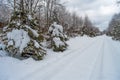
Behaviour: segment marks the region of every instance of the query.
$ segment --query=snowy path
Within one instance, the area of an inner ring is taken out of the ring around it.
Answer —
[[[120,46],[120,42],[116,42],[105,36],[102,36],[94,38],[93,39],[85,37],[83,38],[78,38],[72,39],[68,42],[70,45],[70,46],[66,52],[55,55],[48,55],[48,57],[44,60],[40,62],[36,62],[29,60],[28,61],[30,62],[24,61],[17,61],[12,59],[8,59],[9,60],[13,60],[13,62],[11,61],[7,61],[7,59],[2,58],[0,58],[0,61],[3,63],[0,63],[0,71],[3,73],[0,73],[0,80],[120,80],[120,52],[119,48]],[[17,71],[15,70],[20,69]],[[47,51],[50,52],[52,51]],[[57,58],[52,58],[55,57]],[[23,63],[24,62],[24,65]],[[33,62],[35,63],[32,63]],[[10,64],[11,63],[13,64]]]
[[[103,51],[100,55],[98,59],[96,60],[96,64],[94,68],[93,73],[90,79],[93,80],[119,80],[120,78],[120,62],[119,64],[120,56],[120,51],[119,52],[115,50],[120,50],[116,48],[115,47],[113,47],[117,45],[113,45],[113,41],[109,39],[105,38],[104,41],[102,51]],[[116,46],[120,46],[119,44]]]

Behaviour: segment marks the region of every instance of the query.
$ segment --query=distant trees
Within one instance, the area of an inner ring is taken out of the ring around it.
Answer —
[[[120,40],[120,13],[116,14],[114,14],[114,15],[109,23],[109,25],[107,29],[106,30],[106,35],[113,37],[111,38],[115,40]],[[120,5],[120,0],[117,0],[117,5]]]
[[[110,36],[112,36],[112,38],[116,40],[120,40],[120,12],[119,14],[115,14],[109,24],[109,26],[107,30],[107,33],[106,34]]]
[[[87,16],[86,16],[84,22],[83,23],[82,32],[81,30],[81,35],[89,35],[87,36],[93,37],[97,36],[100,32],[98,28],[96,27],[94,27],[94,26]]]
[[[4,25],[0,26],[1,27],[5,26],[6,23],[7,25],[8,21],[9,17],[10,19],[10,13],[11,13],[8,6],[4,3],[4,0],[0,0],[0,23],[3,24],[4,24]]]
[[[65,33],[66,34],[70,37],[75,37],[73,36],[81,35],[83,29],[82,28],[84,25],[84,27],[87,26],[82,24],[84,24],[84,22],[85,19],[77,15],[76,12],[71,13],[68,11],[67,11],[65,6],[59,1],[61,0],[6,0],[6,2],[4,5],[4,1],[1,0],[3,5],[5,6],[6,5],[8,10],[14,11],[18,8],[18,4],[20,5],[22,10],[24,11],[28,11],[26,12],[31,15],[35,14],[34,15],[38,20],[39,24],[38,28],[39,26],[39,31],[44,34],[47,35],[47,31],[48,31],[50,25],[54,22],[56,22],[62,25]],[[94,24],[88,24],[86,21],[87,25],[91,26]],[[2,11],[0,12],[4,13],[6,12]],[[98,30],[94,28],[95,29],[94,31]],[[21,5],[19,4],[21,1]],[[10,12],[9,15],[11,15]],[[86,35],[88,34],[86,33],[85,33]],[[6,17],[5,15],[4,17]],[[88,26],[87,28],[89,28]]]
[[[80,35],[83,25],[84,19],[83,18],[79,16],[74,12],[74,13],[66,15],[68,16],[66,22],[67,24],[65,25],[67,25],[65,29],[66,29],[66,34],[69,36],[74,37]]]

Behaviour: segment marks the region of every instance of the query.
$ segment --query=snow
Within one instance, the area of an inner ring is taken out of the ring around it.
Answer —
[[[8,55],[7,54],[5,50],[4,52],[5,46],[5,45],[1,43],[1,40],[0,43],[0,57],[4,57]]]
[[[28,19],[31,20],[33,19],[31,15],[28,15]]]
[[[53,36],[62,36],[61,32],[62,34],[63,32],[63,27],[60,25],[59,25],[55,22],[50,26],[49,31],[50,32],[52,32],[52,37]],[[52,30],[53,30],[54,31],[52,31]]]
[[[3,43],[2,44],[0,40],[0,50],[4,50],[5,49],[5,45]]]
[[[20,24],[21,23],[17,22],[17,26],[20,26]]]
[[[13,40],[10,40],[8,43],[8,45],[14,45]]]
[[[34,42],[36,48],[40,48],[40,45],[39,44],[35,39]]]
[[[5,26],[4,28],[3,26],[3,31],[5,31],[8,27],[9,26]]]
[[[39,35],[37,31],[32,29],[31,27],[26,25],[26,28],[30,29],[32,32],[34,36],[38,37]]]
[[[27,32],[22,29],[18,30],[19,29],[13,29],[12,32],[7,33],[8,42],[8,46],[11,45],[15,45],[15,47],[19,49],[20,53],[23,51],[23,50],[27,45],[30,41],[30,39]]]
[[[3,50],[0,50],[0,57],[6,57],[7,56],[7,52]]]
[[[105,36],[101,36],[93,38],[90,38],[86,36],[82,37],[78,37],[70,39],[67,43],[69,45],[68,49],[64,52],[63,53],[61,52],[57,53],[52,51],[53,50],[47,50],[48,56],[47,54],[43,61],[34,61],[33,59],[29,58],[30,59],[20,61],[20,60],[10,57],[0,57],[0,80],[120,80],[120,49],[119,51],[120,46],[120,42],[114,41],[110,38]]]
[[[53,41],[54,41],[56,46],[58,47],[62,45],[64,45],[64,44],[60,39],[59,37],[55,37],[54,39],[53,37]]]
[[[20,26],[21,23],[18,21],[13,21],[10,23],[17,24],[15,25]]]

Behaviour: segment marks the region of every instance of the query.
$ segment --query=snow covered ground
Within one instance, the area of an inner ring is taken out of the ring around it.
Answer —
[[[105,36],[101,36],[94,38],[90,38],[85,36],[83,37],[78,37],[71,39],[67,42],[69,45],[68,49],[65,52],[61,53],[56,53],[50,50],[48,50],[48,54],[43,61],[35,61],[32,59],[31,58],[26,60],[20,61],[20,60],[9,57],[0,57],[0,80],[120,80],[120,42],[114,41],[110,38]]]

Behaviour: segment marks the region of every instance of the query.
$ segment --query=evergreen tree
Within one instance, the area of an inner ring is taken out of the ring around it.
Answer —
[[[42,39],[43,41],[43,36],[41,36],[40,32],[37,30],[39,30],[38,26],[38,22],[36,18],[34,18],[34,15],[33,15],[23,8],[23,4],[22,1],[24,0],[21,0],[20,4],[16,7],[16,9],[12,14],[11,19],[7,27],[5,29],[4,27],[4,32],[3,41],[6,45],[6,51],[8,51],[10,56],[16,57],[22,59],[30,57],[34,58],[36,60],[41,60],[46,53],[46,52],[43,48],[41,44]]]
[[[66,50],[67,46],[66,41],[65,43],[66,38],[65,34],[63,32],[63,28],[60,24],[59,26],[55,21],[49,28],[49,32],[50,38],[51,44],[50,42],[51,48],[55,51],[62,51]]]

